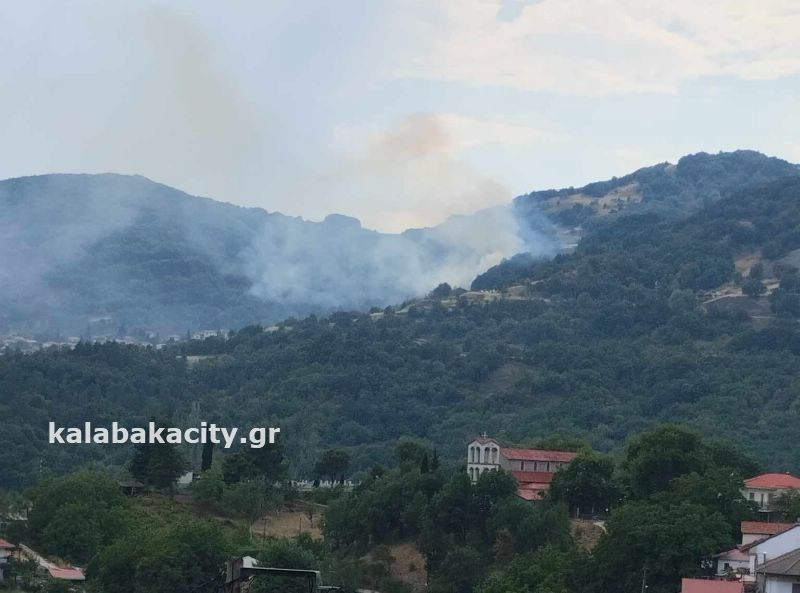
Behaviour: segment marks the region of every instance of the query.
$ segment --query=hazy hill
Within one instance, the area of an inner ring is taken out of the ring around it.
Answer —
[[[0,333],[16,330],[27,333],[84,335],[123,334],[146,330],[177,333],[204,328],[233,328],[254,322],[268,323],[294,315],[384,306],[428,291],[442,280],[466,284],[477,272],[520,250],[554,253],[555,243],[537,231],[523,232],[505,208],[485,212],[480,218],[456,217],[437,227],[393,235],[363,229],[357,219],[334,214],[319,223],[196,197],[138,176],[102,175],[48,175],[0,181]]]
[[[357,219],[333,214],[319,224],[254,208],[244,208],[190,195],[138,176],[102,175],[48,175],[7,180],[0,183],[0,335],[14,331],[51,336],[142,335],[146,331],[183,334],[188,330],[240,327],[252,323],[271,323],[289,316],[383,307],[426,293],[441,282],[466,286],[480,273],[520,252],[522,264],[557,254],[563,242],[573,241],[588,229],[623,214],[658,212],[674,216],[690,212],[746,184],[798,173],[796,166],[751,151],[714,155],[700,154],[682,158],[677,165],[662,164],[578,189],[550,190],[521,196],[508,206],[453,218],[433,228],[409,230],[401,234],[384,234],[362,228]],[[518,258],[510,265],[499,266],[477,281],[475,287],[495,286],[494,274],[516,277]]]

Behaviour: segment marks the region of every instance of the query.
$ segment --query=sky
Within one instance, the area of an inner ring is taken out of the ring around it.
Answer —
[[[581,185],[693,153],[750,148],[800,163],[800,4],[795,0],[392,0],[304,2],[275,0],[169,1],[7,0],[0,11],[0,178],[56,172],[141,174],[193,194],[316,220],[334,212],[357,216],[366,227],[389,232],[437,224],[451,216],[507,202],[516,195],[538,189]]]

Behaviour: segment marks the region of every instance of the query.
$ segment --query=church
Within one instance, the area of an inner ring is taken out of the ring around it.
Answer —
[[[467,460],[467,471],[473,483],[477,481],[480,475],[486,471],[502,469],[511,473],[519,484],[518,495],[525,500],[539,500],[548,489],[557,470],[568,465],[578,454],[568,451],[504,447],[494,439],[485,435],[476,438],[468,445]]]

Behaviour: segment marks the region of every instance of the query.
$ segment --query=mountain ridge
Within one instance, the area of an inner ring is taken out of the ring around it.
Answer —
[[[508,205],[452,217],[438,225],[389,234],[363,228],[357,218],[333,213],[320,222],[192,195],[140,175],[100,174],[57,174],[29,176],[0,181],[0,250],[7,256],[0,265],[0,333],[17,332],[50,336],[71,334],[84,336],[165,333],[210,328],[233,328],[253,323],[271,323],[287,317],[390,305],[426,293],[441,282],[465,285],[518,252],[524,261],[555,255],[587,229],[622,215],[640,211],[668,211],[675,216],[694,210],[702,200],[715,200],[743,178],[770,179],[798,172],[796,165],[751,151],[689,155],[670,167],[687,173],[676,186],[665,183],[667,165],[658,165],[579,188],[534,192],[517,197]],[[622,201],[619,189],[633,183],[640,184],[640,196],[629,194]]]

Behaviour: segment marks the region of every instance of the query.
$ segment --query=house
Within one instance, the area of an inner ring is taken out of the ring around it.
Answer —
[[[5,577],[4,573],[10,558],[13,554],[16,548],[17,547],[4,539],[0,538],[0,582],[3,582]]]
[[[752,583],[756,581],[756,575],[765,564],[780,556],[800,549],[800,524],[765,523],[761,522],[742,521],[743,544],[733,549],[723,552],[712,557],[716,564],[716,573],[717,577],[736,578],[745,583]]]
[[[751,478],[744,481],[744,486],[742,493],[745,499],[757,503],[760,512],[768,513],[774,510],[773,505],[774,501],[779,495],[792,490],[800,491],[800,478],[787,473],[766,473]]]
[[[85,575],[81,569],[73,567],[66,567],[49,566],[47,570],[50,576],[55,579],[75,582],[80,581],[85,581]]]
[[[768,561],[759,567],[757,573],[758,590],[762,593],[800,593],[800,548],[792,551]]]
[[[800,524],[796,524],[788,529],[747,546],[747,551],[750,557],[750,574],[755,575],[760,569],[762,565],[778,557],[793,551],[800,549]]]
[[[710,579],[683,578],[681,585],[681,593],[744,593],[744,584],[738,581],[715,580]]]
[[[795,525],[794,523],[766,522],[758,521],[742,521],[741,524],[742,539],[741,544],[744,546],[767,538],[787,530]]]
[[[568,465],[577,455],[573,452],[552,450],[504,447],[496,440],[485,435],[476,438],[468,445],[467,458],[467,471],[473,483],[477,481],[480,475],[488,471],[502,469],[511,472],[519,483],[518,495],[525,500],[539,500],[549,487],[557,470]]]
[[[747,550],[737,547],[713,556],[716,563],[716,575],[725,577],[732,576],[746,580],[753,580],[747,578],[750,573],[750,556]]]

